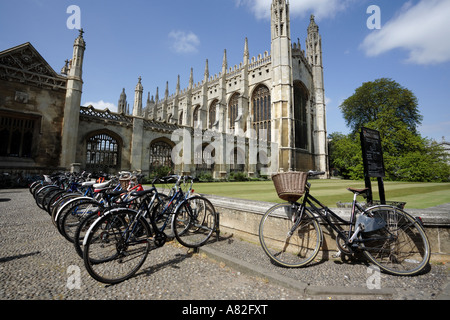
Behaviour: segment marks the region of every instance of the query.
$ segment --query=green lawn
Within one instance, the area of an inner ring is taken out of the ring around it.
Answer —
[[[450,203],[450,183],[419,183],[397,182],[385,182],[385,188],[386,200],[391,201],[399,201],[407,203],[406,208],[422,209],[446,203]],[[256,182],[232,182],[210,183],[196,183],[194,186],[195,192],[206,194],[216,195],[235,198],[273,202],[283,202],[277,196],[272,181],[258,181]],[[323,203],[328,206],[335,207],[338,201],[345,202],[352,202],[352,194],[346,190],[347,187],[364,188],[364,181],[334,180],[310,180],[312,185],[311,189],[311,193]],[[372,182],[372,186],[374,193],[374,199],[379,199],[377,182]]]

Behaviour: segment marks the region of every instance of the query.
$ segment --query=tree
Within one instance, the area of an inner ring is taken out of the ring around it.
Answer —
[[[383,78],[371,82],[367,82],[357,89],[354,94],[343,102],[340,106],[340,108],[347,123],[347,126],[351,128],[354,134],[364,125],[381,120],[385,125],[393,125],[399,121],[405,124],[410,132],[417,133],[417,126],[421,124],[422,118],[418,109],[418,101],[414,94],[391,79]]]
[[[359,136],[355,135],[345,135],[341,133],[333,133],[329,135],[329,146],[330,168],[338,171],[339,175],[346,179],[356,180],[364,178],[363,173],[363,161],[361,153],[361,146]]]
[[[364,83],[360,88],[356,89],[355,94],[344,101],[340,106],[347,124],[353,131],[347,136],[337,133],[330,134],[330,165],[338,170],[344,178],[357,179],[363,178],[363,169],[359,133],[362,127],[374,129],[380,132],[384,157],[384,162],[386,173],[386,180],[409,181],[448,181],[450,176],[450,165],[443,160],[443,148],[422,137],[418,132],[417,127],[423,121],[418,109],[418,100],[412,92],[390,79],[383,78],[370,82]]]

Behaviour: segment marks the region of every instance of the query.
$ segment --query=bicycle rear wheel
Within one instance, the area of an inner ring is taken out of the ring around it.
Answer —
[[[383,228],[370,232],[365,232],[361,233],[362,246],[366,257],[372,262],[388,273],[395,275],[406,276],[410,276],[419,274],[428,265],[430,257],[430,246],[425,232],[419,221],[410,215],[400,209],[390,206],[376,206],[367,210],[366,213],[369,217],[383,219],[386,223]]]
[[[274,206],[265,213],[260,223],[259,232],[259,237],[262,248],[272,261],[282,266],[291,268],[304,266],[311,262],[317,255],[322,243],[322,232],[319,224],[312,214],[306,209],[300,221],[297,221],[298,217],[298,205],[287,203],[282,203]]]
[[[217,214],[213,205],[209,200],[201,196],[193,196],[182,202],[176,211],[172,221],[172,230],[178,242],[184,246],[191,248],[199,247],[205,244],[210,238],[213,232],[217,230]]]
[[[107,213],[96,221],[89,230],[84,241],[84,246],[83,257],[85,266],[89,274],[96,280],[103,283],[114,284],[127,280],[135,274],[146,260],[150,247],[149,239],[151,235],[150,227],[144,218],[136,219],[137,212],[132,210],[124,209],[122,210],[117,210],[113,213]]]

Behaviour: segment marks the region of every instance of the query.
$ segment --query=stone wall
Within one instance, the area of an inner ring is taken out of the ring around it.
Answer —
[[[4,116],[31,119],[34,121],[34,127],[32,147],[32,157],[28,159],[22,158],[1,158],[2,167],[26,167],[35,169],[41,167],[58,167],[61,150],[61,134],[64,108],[65,94],[65,90],[59,89],[55,89],[41,88],[17,82],[0,80],[0,110]]]

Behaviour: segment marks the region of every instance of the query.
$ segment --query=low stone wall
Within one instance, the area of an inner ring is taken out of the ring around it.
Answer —
[[[244,200],[206,195],[211,200],[220,216],[220,232],[228,233],[254,243],[259,243],[258,232],[260,222],[263,215],[274,203]],[[431,245],[433,262],[450,262],[450,207],[443,206],[434,208],[421,210],[405,208],[405,211],[415,216],[420,216],[423,222]],[[322,250],[322,254],[331,254],[337,251],[334,231],[322,224],[322,228],[324,236]],[[330,209],[344,219],[349,220],[350,214],[350,209],[346,208],[332,208]]]

